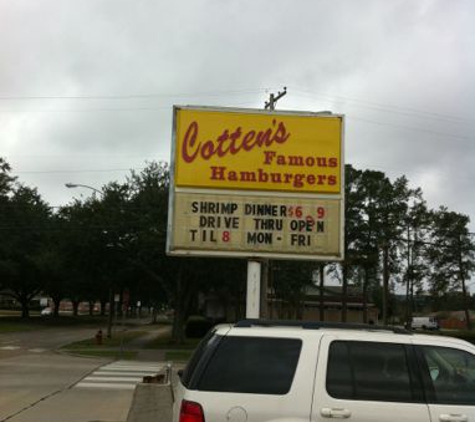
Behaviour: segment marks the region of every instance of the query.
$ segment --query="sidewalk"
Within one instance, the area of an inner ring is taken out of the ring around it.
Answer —
[[[113,332],[113,337],[115,340],[115,345],[99,344],[87,344],[83,346],[61,349],[60,352],[72,355],[84,356],[97,354],[97,357],[104,353],[104,357],[108,357],[114,359],[131,359],[139,361],[148,361],[161,362],[165,361],[166,350],[162,349],[147,349],[148,345],[162,335],[165,336],[170,330],[170,326],[146,326],[142,325],[136,328],[123,330],[119,329]],[[145,331],[145,334],[121,344],[121,339],[122,333],[129,333],[135,331]]]
[[[131,351],[137,351],[138,353],[135,360],[142,361],[165,361],[165,350],[146,349],[146,346],[151,342],[157,338],[157,336],[166,334],[170,331],[170,327],[161,327],[158,329],[150,332],[146,335],[135,339],[130,342],[125,346],[124,345],[124,350]]]
[[[166,384],[147,384],[141,383],[136,386],[128,414],[126,422],[172,422],[173,396],[174,398],[173,389],[178,380],[176,371],[183,368],[183,363],[173,364],[173,369],[171,375],[172,379]],[[152,331],[146,335],[133,340],[127,344],[126,351],[138,350],[138,354],[135,360],[142,361],[160,361],[165,363],[166,350],[146,349],[147,345],[152,341],[156,339],[157,335],[170,333],[170,327],[163,327],[158,330]]]

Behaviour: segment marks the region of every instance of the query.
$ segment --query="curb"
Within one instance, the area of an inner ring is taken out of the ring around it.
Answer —
[[[155,384],[141,383],[136,386],[127,418],[126,422],[172,422],[173,395],[171,384]]]

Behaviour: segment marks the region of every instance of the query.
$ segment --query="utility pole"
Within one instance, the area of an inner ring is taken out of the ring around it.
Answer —
[[[325,273],[325,265],[322,261],[319,266],[319,321],[321,322],[325,321],[324,295]]]
[[[268,318],[268,289],[270,278],[272,274],[272,265],[270,259],[263,259],[261,268],[262,272],[261,280],[260,293],[260,311],[259,313],[261,318]],[[287,89],[288,88],[284,87],[282,92],[279,91],[278,94],[270,93],[269,97],[269,101],[265,101],[265,110],[274,111],[277,102],[283,97],[287,94]]]
[[[383,246],[383,288],[382,295],[383,317],[383,324],[388,326],[389,320],[389,302],[388,304],[389,298],[389,248],[388,241],[384,239]]]
[[[458,245],[458,254],[459,278],[461,283],[463,298],[464,310],[466,322],[466,329],[470,331],[472,327],[471,324],[471,318],[469,310],[469,303],[470,297],[467,291],[465,280],[465,272],[463,258],[463,236],[459,234]]]
[[[265,102],[265,110],[269,109],[271,111],[275,110],[275,106],[278,100],[280,99],[287,94],[287,89],[288,88],[284,87],[282,92],[279,91],[276,95],[272,93],[270,93],[269,99],[270,100]]]
[[[406,283],[406,298],[405,321],[406,327],[412,328],[412,311],[411,306],[412,306],[410,293],[411,295],[412,271],[411,249],[410,232],[410,228],[408,224],[407,231],[407,260]]]

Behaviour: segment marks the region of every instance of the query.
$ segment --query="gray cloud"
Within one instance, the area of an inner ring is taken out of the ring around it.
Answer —
[[[213,0],[173,1],[87,0],[79,2],[59,0],[25,1],[3,0],[0,4],[0,153],[13,165],[21,180],[37,186],[46,199],[55,205],[68,201],[74,193],[63,188],[64,181],[75,181],[97,186],[125,175],[121,169],[142,167],[145,159],[169,159],[172,104],[189,104],[262,107],[269,91],[288,86],[289,92],[277,106],[282,109],[329,110],[346,114],[346,161],[360,167],[382,170],[395,177],[406,174],[412,184],[421,186],[432,206],[445,205],[475,217],[472,185],[475,181],[474,135],[475,131],[475,28],[473,24],[475,4],[469,0],[450,2],[439,0],[349,1]]]

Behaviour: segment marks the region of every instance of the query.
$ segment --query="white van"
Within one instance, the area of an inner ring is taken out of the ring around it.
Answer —
[[[413,317],[412,320],[412,329],[434,330],[438,330],[439,329],[439,325],[437,321],[434,317]]]
[[[231,325],[221,325],[210,332],[199,345],[184,371],[177,373],[180,377],[175,390],[173,422],[326,422],[346,419],[352,422],[440,422],[475,422],[475,346],[456,338],[415,334],[398,328],[373,325],[322,323],[307,321],[277,321],[247,320]]]

